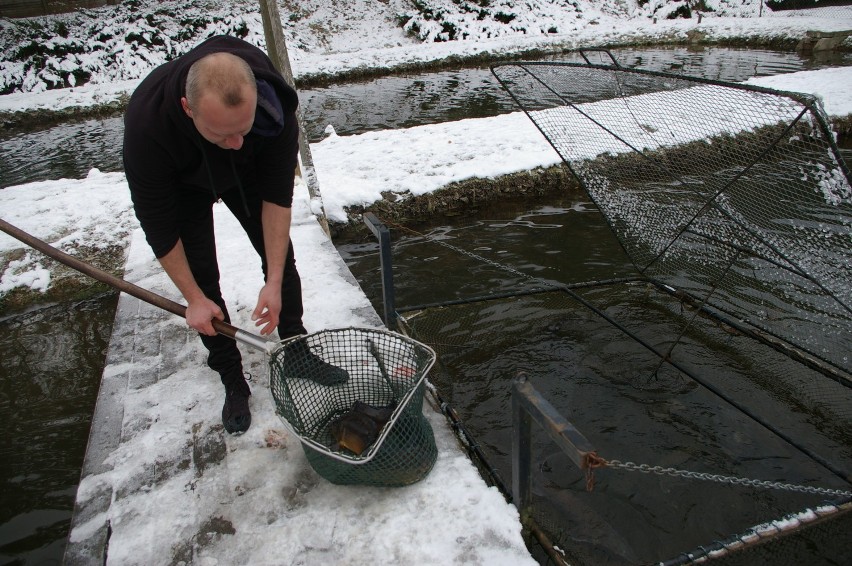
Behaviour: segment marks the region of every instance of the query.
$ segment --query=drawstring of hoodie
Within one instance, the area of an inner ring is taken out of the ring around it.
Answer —
[[[198,133],[198,146],[201,152],[204,166],[207,173],[214,201],[219,200],[219,196],[216,190],[215,184],[212,172],[200,133]],[[233,157],[233,153],[229,152],[229,161],[232,172],[236,181],[239,194],[247,217],[251,217],[250,212],[242,183],[237,172]]]
[[[237,173],[233,157],[233,153],[229,153],[229,158],[231,169],[237,183],[238,190],[244,207],[245,212],[247,217],[251,216],[248,205],[247,201],[241,181]]]

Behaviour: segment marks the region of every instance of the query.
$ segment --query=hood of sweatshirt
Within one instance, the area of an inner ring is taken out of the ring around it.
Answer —
[[[186,95],[186,80],[190,67],[197,61],[207,55],[224,51],[238,56],[245,60],[253,70],[258,87],[258,107],[252,132],[268,136],[277,135],[283,127],[283,114],[296,112],[298,99],[295,91],[286,83],[265,54],[258,48],[242,40],[229,36],[216,36],[207,40],[192,50],[167,65],[174,64],[175,69],[170,69],[164,91],[170,94],[171,103],[166,105],[165,109],[169,115],[187,135],[198,135],[193,122],[186,114],[181,106],[180,99]]]
[[[264,200],[283,206],[290,206],[298,150],[297,95],[277,71],[263,51],[240,39],[228,36],[217,36],[207,40],[187,53],[153,70],[134,91],[125,114],[124,166],[136,213],[156,254],[165,252],[176,242],[178,226],[174,210],[180,193],[189,191],[212,201],[225,192],[250,186],[256,187]],[[204,56],[217,52],[228,52],[243,58],[252,69],[258,86],[258,104],[252,129],[239,150],[223,149],[203,139],[181,106],[181,98],[185,96],[186,77],[192,64]]]

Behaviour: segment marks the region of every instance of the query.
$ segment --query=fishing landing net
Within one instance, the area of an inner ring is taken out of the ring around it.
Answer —
[[[399,334],[378,329],[348,328],[327,330],[285,341],[275,350],[270,359],[270,384],[277,412],[284,422],[300,439],[308,461],[318,474],[334,484],[394,487],[408,485],[419,481],[429,473],[437,457],[433,430],[423,414],[424,379],[435,361],[435,353],[425,345]]]
[[[586,480],[546,439],[534,441],[539,459],[531,513],[577,564],[649,563],[681,554],[666,564],[712,559],[738,563],[827,563],[848,553],[849,502],[830,496],[807,496],[781,489],[707,482],[700,472],[829,487],[848,493],[852,467],[852,198],[848,170],[818,103],[809,96],[605,65],[560,63],[514,63],[492,67],[495,75],[563,159],[601,213],[634,268],[605,281],[570,280],[572,273],[561,274],[562,285],[532,278],[533,288],[400,311],[407,332],[437,349],[441,361],[430,379],[465,419],[468,432],[498,470],[511,470],[502,438],[512,426],[496,417],[510,412],[506,381],[518,370],[525,372],[540,392],[594,444],[601,456],[618,456],[625,471],[635,462],[665,462],[665,474],[621,474],[588,495],[582,487]],[[843,510],[817,522],[783,520],[822,503]],[[747,529],[767,523],[781,526],[781,535],[757,542]],[[482,426],[467,418],[472,412],[489,416]],[[724,533],[747,533],[731,540]]]

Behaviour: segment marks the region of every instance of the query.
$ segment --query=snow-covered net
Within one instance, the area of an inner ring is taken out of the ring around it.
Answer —
[[[641,273],[690,297],[705,307],[742,322],[768,340],[778,340],[841,379],[848,379],[852,369],[852,196],[848,171],[817,103],[806,96],[608,66],[520,63],[495,67],[493,71],[580,180]]]
[[[343,328],[326,330],[284,341],[270,358],[270,384],[277,412],[284,422],[300,439],[308,461],[318,474],[333,483],[345,485],[402,486],[420,481],[429,473],[437,457],[433,430],[423,414],[423,400],[426,376],[435,361],[435,354],[430,348],[402,335],[378,329]],[[364,426],[364,414],[374,415],[383,410],[388,412],[375,427]],[[303,363],[308,354],[315,363]],[[335,376],[345,371],[345,381]],[[316,364],[316,359],[330,365]],[[358,407],[367,407],[367,413]]]

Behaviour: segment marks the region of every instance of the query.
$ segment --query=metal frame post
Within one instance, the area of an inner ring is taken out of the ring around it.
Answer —
[[[589,457],[596,451],[589,441],[543,397],[522,374],[515,379],[512,391],[513,435],[512,447],[513,491],[513,502],[523,517],[531,499],[531,467],[532,453],[531,424],[534,420],[574,463],[581,470],[587,470]]]
[[[366,212],[363,216],[364,222],[377,239],[380,247],[380,262],[385,325],[391,330],[396,330],[397,324],[397,315],[395,307],[395,295],[392,266],[392,256],[390,244],[390,233],[387,227],[371,212]]]
[[[259,0],[259,3],[268,55],[273,64],[282,75],[287,83],[295,90],[296,88],[279,14],[277,0]],[[319,207],[318,221],[325,234],[330,237],[330,230],[314,168],[313,161],[304,125],[304,106],[300,104],[297,109],[299,130],[299,151],[301,175],[307,186],[310,198],[313,202],[311,208]]]

